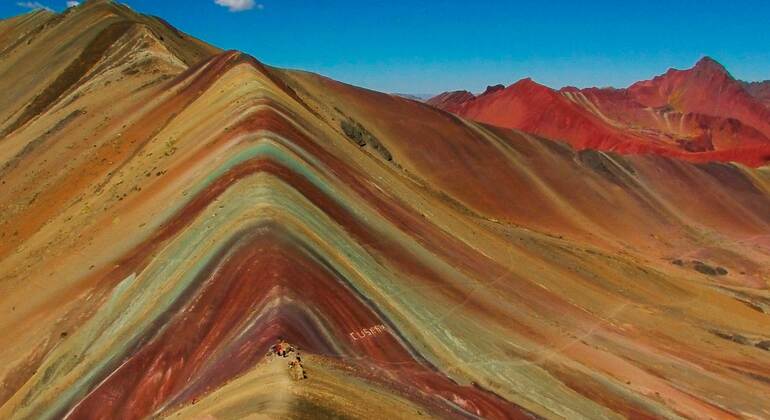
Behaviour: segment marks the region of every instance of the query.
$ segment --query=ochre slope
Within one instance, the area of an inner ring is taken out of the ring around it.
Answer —
[[[88,20],[112,19],[97,35],[115,24],[128,26],[69,86],[21,124],[11,117],[2,122],[0,192],[0,418],[144,418],[150,416],[308,418],[318,414],[364,418],[468,418],[767,417],[770,413],[757,394],[770,391],[768,264],[770,252],[770,172],[731,164],[693,164],[658,156],[623,157],[596,151],[577,152],[565,145],[523,133],[469,122],[417,102],[356,88],[310,74],[270,68],[238,52],[213,53],[195,65],[180,58],[203,47],[185,36],[176,45],[139,23],[149,19],[108,3],[91,1],[67,14],[54,28],[66,40]],[[34,44],[19,46],[10,61],[0,60],[4,85],[27,79],[32,92],[15,92],[2,109],[10,115],[22,115],[71,65],[36,67],[73,45],[60,41],[36,56]],[[300,348],[309,379],[292,381],[284,359],[264,355],[279,336]],[[28,67],[41,79],[7,71],[9,65]],[[702,275],[708,265],[725,267],[727,275]]]

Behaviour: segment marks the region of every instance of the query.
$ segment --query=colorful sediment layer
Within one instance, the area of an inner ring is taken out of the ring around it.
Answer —
[[[518,131],[481,125],[414,101],[345,85],[313,74],[271,68],[244,54],[220,51],[171,28],[168,24],[108,1],[92,0],[59,16],[41,11],[0,22],[0,254],[0,419],[67,418],[420,418],[768,418],[770,409],[763,395],[770,393],[770,170],[727,163],[693,163],[657,155],[619,156],[570,146]],[[298,379],[270,348],[280,338],[300,352],[306,379]]]

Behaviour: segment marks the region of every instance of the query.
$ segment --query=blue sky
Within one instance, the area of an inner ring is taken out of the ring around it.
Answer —
[[[231,6],[216,5],[214,0],[126,0],[122,1],[140,12],[161,16],[180,29],[222,48],[242,50],[269,64],[317,72],[345,82],[389,92],[432,93],[456,89],[483,90],[487,84],[509,84],[525,76],[550,86],[625,86],[636,80],[645,79],[671,68],[687,68],[704,55],[712,56],[726,66],[735,77],[746,80],[770,80],[770,1],[651,0],[537,1],[382,0],[215,0]],[[1,18],[24,12],[23,1],[0,0]],[[42,4],[57,10],[64,9],[66,0],[38,0]]]

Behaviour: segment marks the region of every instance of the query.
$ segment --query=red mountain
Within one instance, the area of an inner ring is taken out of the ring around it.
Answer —
[[[770,107],[770,80],[759,82],[743,82],[743,86],[746,91],[769,107]]]
[[[689,70],[671,70],[651,80],[636,83],[626,89],[600,88],[581,89],[570,87],[554,90],[526,78],[506,88],[489,88],[479,97],[463,91],[442,94],[428,101],[431,105],[473,120],[498,126],[518,129],[567,142],[577,149],[597,149],[629,154],[651,153],[677,157],[692,161],[735,161],[751,166],[762,166],[770,159],[770,108],[766,105],[770,87],[766,84],[748,84],[734,79],[721,64],[706,57]]]

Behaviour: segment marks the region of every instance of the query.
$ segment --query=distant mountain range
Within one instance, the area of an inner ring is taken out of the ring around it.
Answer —
[[[423,102],[432,98],[436,95],[434,94],[412,94],[398,93],[394,93],[393,95],[401,97],[418,101]]]
[[[751,166],[763,166],[770,158],[770,82],[745,83],[734,79],[724,67],[711,58],[705,57],[689,70],[670,70],[654,79],[636,83],[625,89],[603,88],[580,89],[571,87],[554,90],[526,78],[507,87],[500,85],[489,87],[483,94],[475,95],[466,91],[447,92],[430,99],[427,103],[458,115],[485,123],[522,130],[566,142],[578,149],[593,149],[628,153],[654,153],[698,162],[713,161],[736,161]]]

